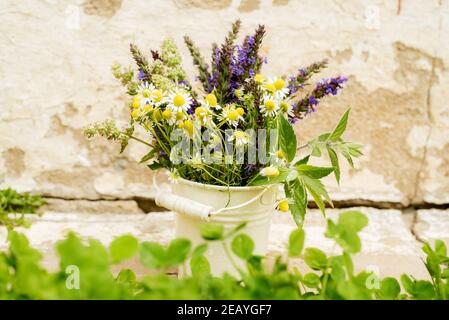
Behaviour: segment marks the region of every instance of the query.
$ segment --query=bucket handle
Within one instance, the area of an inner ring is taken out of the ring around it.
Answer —
[[[156,190],[156,194],[155,201],[156,205],[161,206],[178,213],[207,220],[212,216],[226,211],[238,209],[246,206],[254,202],[260,198],[269,188],[265,187],[261,192],[249,200],[241,204],[229,207],[224,207],[217,210],[213,211],[211,206],[207,206],[203,204],[196,201],[185,198],[168,192],[161,189],[158,185],[156,179],[157,173],[153,175],[153,185]]]

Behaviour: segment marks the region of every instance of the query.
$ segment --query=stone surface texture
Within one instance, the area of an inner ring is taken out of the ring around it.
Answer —
[[[297,68],[323,58],[330,59],[330,67],[323,75],[345,74],[351,79],[343,94],[320,105],[317,112],[295,126],[301,142],[331,128],[349,104],[353,109],[346,138],[365,144],[365,157],[356,163],[356,169],[343,168],[341,188],[329,181],[334,198],[342,200],[353,199],[402,203],[425,203],[442,204],[449,203],[449,108],[447,104],[449,96],[449,2],[440,0],[380,1],[300,0],[161,0],[157,1],[95,0],[33,0],[19,1],[5,0],[0,2],[0,77],[0,187],[10,187],[63,199],[96,200],[132,199],[136,197],[152,197],[151,172],[136,161],[147,151],[139,145],[132,145],[124,154],[118,155],[118,147],[100,140],[86,141],[81,130],[91,122],[109,117],[116,118],[123,124],[128,116],[125,106],[125,92],[111,74],[110,67],[115,61],[127,65],[132,63],[128,50],[128,43],[135,42],[146,52],[157,47],[165,36],[174,37],[184,57],[184,65],[191,80],[196,76],[181,37],[187,32],[198,45],[205,56],[210,56],[211,42],[223,40],[231,23],[238,17],[243,21],[243,33],[251,32],[259,23],[266,24],[268,31],[262,51],[270,59],[264,70],[267,75],[293,74]]]

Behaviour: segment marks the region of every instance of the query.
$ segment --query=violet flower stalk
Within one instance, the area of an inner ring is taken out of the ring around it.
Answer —
[[[342,85],[348,81],[347,77],[337,76],[338,77],[328,79],[324,79],[320,82],[318,82],[312,92],[298,102],[294,111],[295,116],[301,119],[306,115],[310,113],[315,111],[315,106],[318,105],[321,99],[328,95],[336,95],[340,92],[343,87]]]

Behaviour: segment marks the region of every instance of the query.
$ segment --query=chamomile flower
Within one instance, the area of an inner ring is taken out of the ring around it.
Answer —
[[[140,108],[141,104],[141,100],[140,96],[136,95],[137,96],[134,96],[131,104],[133,109],[137,109]]]
[[[288,199],[283,199],[278,202],[277,207],[279,211],[284,212],[284,213],[289,211],[289,203]]]
[[[144,83],[140,84],[137,90],[138,94],[140,98],[140,105],[142,106],[146,104],[148,104],[152,102],[152,93],[155,89],[155,87],[147,82],[142,82]]]
[[[236,127],[238,126],[239,122],[239,121],[243,120],[243,118],[239,113],[235,107],[235,105],[231,104],[232,105],[225,106],[222,111],[221,118],[226,121],[229,125]]]
[[[170,94],[166,100],[167,104],[168,102],[168,107],[172,109],[174,111],[187,111],[190,107],[191,102],[192,104],[192,99],[190,95],[190,94],[180,90],[176,90]]]
[[[266,80],[265,76],[264,76],[261,74],[257,74],[254,76],[254,80],[257,84],[262,85]]]
[[[269,178],[273,178],[279,176],[280,173],[278,168],[273,166],[268,166],[270,167],[266,167],[261,170],[260,173],[263,176],[265,176]]]
[[[153,111],[154,108],[152,104],[145,104],[142,109],[143,109],[143,111],[145,114],[150,112]]]
[[[152,94],[151,94],[154,106],[158,107],[159,106],[164,102],[164,98],[162,90],[156,89],[152,91]]]
[[[205,100],[201,103],[206,107],[212,108],[216,110],[220,110],[221,108],[220,104],[219,106],[216,96],[214,95],[216,94],[210,93],[203,99]]]
[[[172,112],[172,117],[169,121],[169,124],[178,124],[176,125],[180,128],[183,128],[183,124],[186,119],[188,118],[188,114],[184,111],[176,111]]]
[[[270,94],[274,95],[277,99],[281,99],[288,95],[289,91],[289,90],[284,79],[275,77],[277,78],[270,78],[266,84],[265,83],[264,87]]]
[[[279,108],[279,104],[277,100],[273,97],[268,95],[264,98],[262,106],[261,104],[260,107],[260,111],[266,116],[275,116],[277,113]]]
[[[283,151],[281,150],[279,150],[271,154],[274,159],[274,163],[278,164],[279,165],[284,165],[286,162],[285,155]]]
[[[196,118],[200,121],[201,125],[206,127],[210,127],[212,122],[212,113],[210,109],[209,108],[200,106],[195,109],[195,114]]]
[[[142,113],[140,109],[134,109],[131,114],[132,118],[135,119],[139,119],[137,118],[141,117]]]
[[[174,169],[168,172],[168,179],[171,183],[176,184],[179,182],[179,178],[180,178],[178,171],[175,169]]]
[[[233,134],[232,135],[228,137],[228,141],[231,141],[235,140],[236,146],[241,146],[245,145],[249,143],[250,137],[248,133],[240,130],[235,130]]]
[[[243,88],[239,88],[234,90],[234,94],[236,98],[241,99],[243,97],[244,91],[243,93]]]
[[[185,120],[183,124],[183,128],[189,137],[192,137],[194,132],[194,124],[192,120],[190,119],[186,120]]]
[[[294,117],[293,106],[285,100],[282,100],[279,104],[279,111],[286,116],[287,116],[287,119],[290,115],[290,117]]]
[[[173,117],[174,112],[171,109],[167,108],[163,111],[162,111],[161,115],[163,119],[169,122],[170,122]]]

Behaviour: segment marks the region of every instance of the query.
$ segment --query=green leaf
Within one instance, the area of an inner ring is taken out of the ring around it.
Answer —
[[[285,153],[286,159],[290,162],[293,160],[296,154],[297,142],[296,136],[292,125],[284,116],[280,115],[277,118],[278,122],[279,136],[279,146],[281,150]]]
[[[205,243],[204,243],[197,246],[192,253],[192,257],[200,256],[204,254],[207,250],[208,249],[208,245]]]
[[[254,248],[254,243],[252,239],[248,236],[245,234],[239,234],[232,240],[231,247],[234,253],[239,257],[244,260],[248,260],[252,255]]]
[[[166,252],[162,245],[158,243],[154,242],[142,242],[140,249],[140,260],[142,264],[146,267],[150,269],[156,269],[161,268],[166,266],[167,262]]]
[[[342,135],[346,129],[348,119],[350,110],[349,108],[343,115],[337,125],[331,133],[328,138],[329,141],[337,141]]]
[[[354,232],[358,232],[360,231],[368,225],[368,218],[362,213],[358,211],[345,211],[339,215],[338,222],[339,225],[347,231]]]
[[[152,163],[146,166],[152,170],[157,170],[163,167],[163,165],[155,161],[155,162]]]
[[[320,278],[317,274],[313,273],[308,273],[306,274],[305,274],[302,281],[304,285],[310,288],[316,288],[319,286],[320,282]]]
[[[404,287],[405,291],[409,293],[409,294],[413,294],[414,292],[414,284],[413,280],[408,276],[409,275],[403,274],[400,279],[403,287]]]
[[[153,148],[152,150],[145,155],[143,156],[139,162],[139,163],[143,163],[153,158],[156,153],[156,149]]]
[[[186,260],[190,251],[191,247],[191,243],[190,240],[186,239],[179,238],[171,241],[167,249],[166,255],[167,257],[167,264],[170,266],[176,266],[180,264]]]
[[[215,240],[219,240],[223,239],[224,233],[224,227],[222,224],[214,223],[205,223],[200,226],[200,232],[203,239],[212,241]]]
[[[336,180],[339,185],[340,181],[340,170],[338,157],[336,153],[332,148],[328,146],[327,149],[328,153],[331,163],[334,168],[334,172]]]
[[[327,266],[327,258],[324,252],[319,249],[315,248],[306,248],[305,251],[304,256],[304,260],[308,266],[314,270],[322,270],[326,268]]]
[[[311,155],[308,155],[303,158],[299,160],[294,164],[295,166],[303,164],[307,164],[309,160],[310,156]]]
[[[110,245],[109,248],[111,254],[112,262],[117,263],[127,260],[135,256],[138,250],[138,240],[134,237],[130,235],[123,235],[113,240]]]
[[[428,281],[423,280],[419,280],[415,282],[414,287],[414,295],[416,299],[421,300],[429,300],[435,298],[436,294],[435,289],[432,283]]]
[[[121,284],[128,283],[126,284],[131,284],[135,282],[137,278],[136,277],[135,273],[130,269],[122,269],[119,273],[116,278],[116,281]]]
[[[304,245],[305,235],[304,230],[300,228],[297,229],[290,233],[289,240],[288,255],[291,257],[300,256]]]
[[[320,167],[304,164],[299,164],[301,165],[296,165],[295,167],[298,171],[300,174],[309,176],[310,177],[315,179],[319,179],[324,177],[328,175],[334,171],[334,167]]]
[[[435,240],[435,253],[438,255],[442,257],[446,257],[447,255],[447,249],[445,244],[444,241],[440,240]]]
[[[388,300],[396,299],[400,293],[400,286],[398,282],[395,278],[389,277],[387,277],[382,280],[380,284],[380,294],[383,299],[390,299]]]
[[[335,240],[342,248],[345,252],[354,253],[358,253],[361,249],[361,241],[357,233],[349,231],[342,229],[343,230],[339,230],[338,235],[339,236],[335,238]]]
[[[203,277],[210,274],[211,270],[209,262],[205,256],[203,255],[198,255],[191,258],[190,262],[190,266],[192,274],[195,277]]]
[[[305,175],[301,177],[301,178],[307,190],[313,198],[315,202],[320,209],[324,216],[325,214],[325,205],[323,199],[323,198],[332,206],[333,206],[332,202],[328,194],[323,185],[318,179],[314,179]]]
[[[307,206],[307,196],[305,188],[301,181],[297,179],[297,180],[290,183],[285,183],[284,188],[287,198],[294,200],[289,204],[289,208],[295,222],[299,228],[303,224],[306,212]]]
[[[352,275],[354,271],[354,269],[352,259],[350,254],[346,252],[343,252],[342,256],[344,264],[349,274]]]
[[[321,151],[320,146],[321,145],[317,144],[313,146],[311,152],[311,156],[317,157],[321,157]]]

